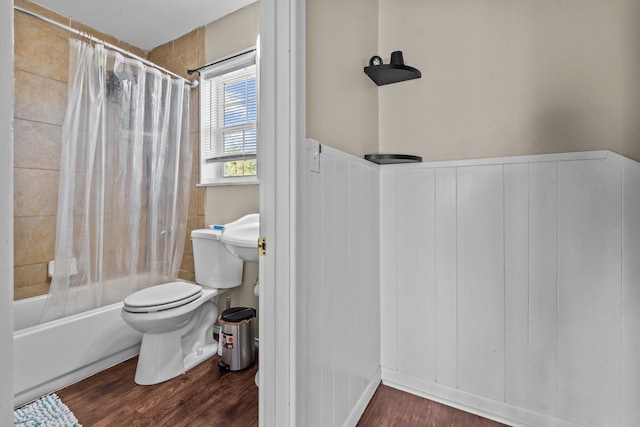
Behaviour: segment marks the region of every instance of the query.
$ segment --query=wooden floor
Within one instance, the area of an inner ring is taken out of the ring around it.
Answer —
[[[230,426],[245,427],[258,425],[258,389],[254,382],[257,365],[241,371],[231,372],[221,372],[218,366],[219,356],[214,356],[181,376],[157,385],[149,386],[138,386],[134,381],[137,357],[131,359],[93,376],[56,392],[84,427],[105,426],[129,427],[140,426],[194,426]]]
[[[215,356],[180,377],[154,386],[139,386],[133,382],[137,358],[133,358],[91,377],[56,392],[84,427],[105,426],[162,426],[173,427],[182,426],[199,427],[203,426],[248,427],[258,425],[258,390],[254,382],[257,365],[242,371],[234,372],[221,372],[218,367],[219,357]],[[423,427],[432,426],[497,427],[501,424],[394,389],[388,386],[380,385],[358,424],[359,427]]]
[[[444,405],[383,385],[380,385],[374,395],[357,425],[359,427],[459,427],[501,427],[505,425]]]

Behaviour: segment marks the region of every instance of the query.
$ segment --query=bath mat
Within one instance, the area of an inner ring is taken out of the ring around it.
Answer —
[[[25,427],[82,427],[74,415],[55,393],[44,396],[37,400],[14,411],[14,426]]]

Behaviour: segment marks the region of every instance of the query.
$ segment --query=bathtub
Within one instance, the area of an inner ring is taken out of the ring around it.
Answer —
[[[120,316],[122,301],[83,313],[36,325],[47,296],[39,296],[14,302],[14,405],[18,406],[51,392],[88,377],[138,354],[142,338],[142,334],[126,325]]]

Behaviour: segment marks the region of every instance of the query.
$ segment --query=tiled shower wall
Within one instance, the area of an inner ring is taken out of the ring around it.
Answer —
[[[54,258],[61,135],[66,104],[68,72],[68,41],[72,34],[16,10],[15,15],[15,60],[14,185],[14,299],[21,299],[47,293],[51,281],[47,276],[47,262]],[[84,26],[24,0],[16,0],[15,4],[66,25],[85,31],[143,57],[147,57],[168,69],[186,76],[186,68],[195,68],[204,62],[204,27],[153,50],[149,54]],[[198,151],[197,90],[193,90],[191,101],[190,141],[194,155],[187,233],[204,225],[204,191],[195,187],[198,163]],[[180,278],[193,279],[193,259],[191,245],[187,236]]]
[[[198,182],[199,164],[199,122],[198,118],[199,100],[199,89],[191,90],[190,105],[190,141],[192,152],[192,175],[190,189],[190,202],[185,241],[184,254],[178,278],[195,281],[193,258],[193,249],[190,239],[191,230],[205,228],[205,187],[195,187]],[[158,47],[149,52],[148,59],[153,62],[173,72],[191,80],[197,79],[197,73],[190,77],[185,70],[197,68],[205,64],[205,50],[206,44],[205,27],[201,27],[181,37]]]

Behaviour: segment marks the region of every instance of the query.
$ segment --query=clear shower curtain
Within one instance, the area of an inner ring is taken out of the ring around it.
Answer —
[[[189,141],[189,88],[182,79],[173,79],[155,69],[106,49],[101,45],[70,39],[70,55],[67,112],[64,120],[58,205],[54,272],[49,293],[41,321],[56,319],[123,300],[128,294],[153,284],[169,281],[177,276],[184,248],[191,172],[191,153]]]

